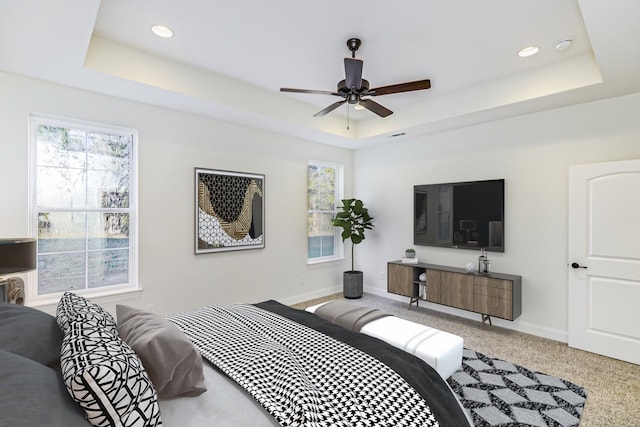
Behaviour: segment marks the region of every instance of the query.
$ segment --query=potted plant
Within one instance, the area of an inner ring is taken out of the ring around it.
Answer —
[[[362,201],[357,199],[343,199],[341,209],[332,220],[332,224],[343,229],[341,236],[343,241],[350,240],[352,244],[351,251],[351,270],[343,273],[343,293],[346,298],[359,298],[362,296],[363,284],[363,271],[355,271],[354,258],[354,251],[355,245],[360,244],[365,238],[365,230],[374,228],[373,217],[370,216]]]
[[[409,248],[405,250],[405,258],[414,258],[416,253],[414,249],[413,248]]]

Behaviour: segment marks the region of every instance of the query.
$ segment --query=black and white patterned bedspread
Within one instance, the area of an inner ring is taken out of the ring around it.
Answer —
[[[326,335],[274,313],[248,304],[228,306],[211,306],[189,312],[168,316],[193,342],[202,355],[244,388],[283,426],[439,426],[425,400],[398,374],[374,357]]]

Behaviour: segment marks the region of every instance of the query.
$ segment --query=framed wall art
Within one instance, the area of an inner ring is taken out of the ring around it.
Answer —
[[[195,173],[196,227],[195,250],[196,254],[227,251],[264,248],[264,175],[248,173],[196,168]]]

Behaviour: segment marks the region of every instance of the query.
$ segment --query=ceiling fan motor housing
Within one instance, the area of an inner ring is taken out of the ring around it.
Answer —
[[[360,90],[357,90],[347,87],[345,79],[340,81],[337,86],[337,92],[341,94],[348,99],[349,104],[354,104],[358,103],[359,97],[366,95],[369,89],[369,82],[365,79],[361,79],[361,86]]]

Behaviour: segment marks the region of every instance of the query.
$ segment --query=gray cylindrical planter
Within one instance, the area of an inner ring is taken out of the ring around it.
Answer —
[[[349,298],[353,299],[362,297],[363,293],[363,271],[345,271],[343,274],[343,294],[345,298]]]

